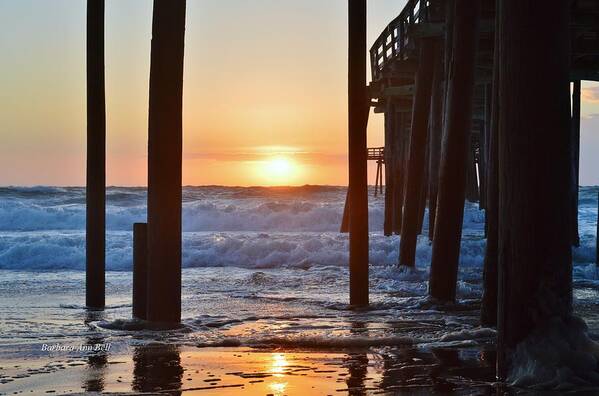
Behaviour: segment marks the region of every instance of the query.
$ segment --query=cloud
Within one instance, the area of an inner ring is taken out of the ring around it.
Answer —
[[[591,87],[587,88],[583,88],[581,91],[582,100],[588,102],[595,103],[599,103],[599,87]]]

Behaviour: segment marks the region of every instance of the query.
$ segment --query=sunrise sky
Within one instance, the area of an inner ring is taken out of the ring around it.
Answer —
[[[184,185],[256,185],[347,184],[346,60],[347,54],[347,0],[188,0],[184,92]],[[86,93],[85,88],[85,34],[86,0],[0,0],[0,50],[2,61],[0,80],[0,185],[85,185],[85,168]],[[146,185],[146,173],[148,82],[152,12],[150,0],[106,0],[107,177],[109,185]],[[584,83],[581,171],[582,184],[599,184],[599,84]],[[378,0],[369,2],[369,43],[373,42],[385,25],[401,11],[405,0]],[[382,115],[370,115],[369,146],[382,145],[383,128]]]

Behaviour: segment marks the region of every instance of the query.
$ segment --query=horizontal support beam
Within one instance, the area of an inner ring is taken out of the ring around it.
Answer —
[[[395,108],[395,112],[398,113],[411,113],[412,109],[412,105],[409,105],[406,104],[402,105],[398,105],[394,106]],[[377,114],[382,114],[386,112],[386,107],[384,106],[379,106],[374,108],[374,113]]]
[[[385,96],[412,96],[415,91],[415,87],[414,83],[409,85],[395,86],[385,88],[383,92],[384,97]]]
[[[599,69],[593,71],[591,70],[572,70],[570,74],[570,80],[573,81],[579,80],[588,81],[599,81]]]

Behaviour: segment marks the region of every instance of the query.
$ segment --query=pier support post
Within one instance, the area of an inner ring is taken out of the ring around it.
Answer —
[[[479,166],[478,172],[480,181],[480,192],[479,209],[486,209],[486,197],[488,192],[487,185],[487,181],[489,150],[489,145],[491,124],[492,102],[493,101],[492,84],[485,84],[484,89],[484,114],[481,132]]]
[[[149,109],[148,182],[148,320],[167,323],[179,323],[181,316],[181,246],[182,242],[181,227],[182,193],[182,106],[185,15],[186,0],[154,0],[151,52]]]
[[[147,258],[148,245],[147,234],[147,223],[135,223],[133,226],[133,284],[132,307],[133,318],[147,320],[147,301],[148,291],[147,287],[148,283]]]
[[[86,207],[86,307],[102,309],[105,305],[105,194],[106,177],[105,166],[106,136],[105,95],[104,29],[105,9],[103,0],[88,0],[87,5],[87,146]]]
[[[384,153],[385,159],[384,163],[385,169],[385,195],[384,228],[384,235],[388,236],[392,235],[393,231],[394,203],[394,198],[396,182],[395,172],[394,143],[396,138],[394,127],[396,117],[395,112],[395,108],[392,103],[392,99],[388,98],[384,115],[384,132],[385,144]]]
[[[345,200],[343,213],[342,218],[342,222],[340,228],[340,232],[343,233],[348,233],[349,231],[349,187],[346,192],[346,196]]]
[[[425,159],[430,109],[435,53],[436,46],[434,40],[430,38],[423,38],[420,43],[419,67],[416,74],[415,91],[413,107],[409,149],[407,165],[407,179],[405,195],[405,209],[403,214],[401,232],[399,259],[399,266],[415,267],[415,255],[421,207],[421,202],[425,181]]]
[[[393,214],[393,232],[397,235],[401,234],[401,228],[404,211],[406,183],[407,179],[407,159],[409,147],[409,139],[410,141],[409,131],[406,127],[407,113],[396,112],[394,120],[394,151],[393,155],[395,166],[395,170]]]
[[[379,176],[378,185],[379,189],[378,193],[381,194],[383,193],[383,176],[384,178],[383,172],[383,168],[384,160],[379,159],[378,161],[377,159],[377,167]]]
[[[572,102],[571,142],[571,166],[572,170],[571,191],[571,206],[572,220],[571,225],[572,241],[572,245],[578,247],[580,244],[578,225],[578,212],[579,190],[579,168],[580,146],[580,124],[581,102],[581,81],[576,79],[573,83]]]
[[[366,133],[368,117],[368,102],[366,80],[367,38],[366,33],[366,0],[348,0],[349,14],[348,114],[349,136],[349,225],[350,233],[349,237],[350,297],[350,304],[358,306],[368,304],[369,296],[368,286],[369,256],[368,248],[369,242],[368,216],[367,163],[367,138]]]
[[[377,197],[379,193],[379,180],[382,176],[382,163],[379,159],[376,162],[376,171],[374,191],[374,197]],[[382,181],[380,181],[381,188],[382,190]]]
[[[530,17],[530,3],[519,0],[501,0],[500,5],[501,30],[499,152],[499,219],[498,362],[499,375],[503,379],[512,367],[511,357],[516,347],[534,331],[542,332],[547,322],[561,319],[567,322],[572,312],[571,202],[568,194],[563,194],[563,186],[568,186],[571,179],[569,78],[570,68],[570,3],[553,1],[549,7],[537,1],[534,18]]]
[[[472,121],[472,109],[477,38],[479,1],[455,0],[454,12],[452,50],[447,97],[446,123],[443,139],[439,178],[439,187],[433,244],[429,288],[429,294],[434,298],[445,301],[453,301],[455,296],[464,206],[466,175],[466,162],[470,145],[470,136]]]
[[[498,257],[498,237],[499,209],[498,205],[499,193],[498,165],[499,110],[499,75],[500,41],[499,6],[497,5],[495,28],[493,68],[493,81],[488,100],[491,106],[490,110],[486,115],[489,119],[486,143],[487,147],[487,152],[485,184],[486,190],[485,196],[486,234],[487,240],[485,252],[483,272],[483,291],[481,307],[481,325],[486,326],[497,326],[497,321]]]
[[[426,137],[426,143],[424,164],[423,175],[420,185],[419,207],[418,218],[417,233],[418,235],[422,234],[423,227],[424,223],[424,217],[426,209],[428,196],[429,170],[428,163],[429,165],[430,150],[430,146],[428,142],[429,134],[429,129],[427,126]],[[429,112],[429,126],[430,124],[430,110]]]
[[[443,130],[442,120],[443,118],[443,82],[444,78],[443,61],[441,49],[441,43],[437,41],[437,52],[434,65],[431,107],[429,130],[429,190],[428,194],[429,198],[429,240],[432,241],[434,229],[439,175],[439,165],[441,153],[441,142]]]

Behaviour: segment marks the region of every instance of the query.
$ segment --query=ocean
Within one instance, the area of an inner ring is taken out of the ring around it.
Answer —
[[[170,331],[138,330],[131,318],[132,224],[146,219],[146,189],[111,187],[107,192],[106,294],[108,307],[101,312],[85,311],[85,189],[72,187],[0,187],[0,354],[7,359],[34,359],[48,356],[42,345],[80,345],[96,339],[111,345],[111,353],[125,353],[134,346],[158,342],[194,347],[305,348],[309,349],[382,348],[404,345],[420,348],[462,348],[493,349],[494,330],[479,327],[482,268],[485,247],[484,214],[475,203],[466,203],[458,283],[458,301],[454,304],[438,304],[426,298],[431,247],[428,237],[428,217],[425,213],[424,232],[418,239],[415,271],[406,271],[397,267],[399,236],[386,237],[382,234],[384,198],[369,196],[371,307],[363,310],[348,310],[348,235],[339,233],[346,191],[344,187],[306,186],[302,187],[184,187],[183,192],[183,328]],[[599,276],[594,262],[598,187],[581,187],[579,224],[582,246],[573,249],[575,312],[586,320],[592,338],[599,339]],[[70,351],[55,351],[53,356],[66,356]]]

